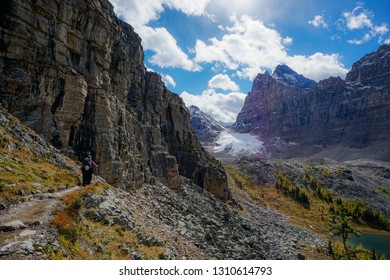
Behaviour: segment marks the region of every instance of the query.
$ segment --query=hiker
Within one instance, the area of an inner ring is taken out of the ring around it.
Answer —
[[[92,160],[92,156],[90,155],[88,155],[83,161],[82,167],[83,181],[83,186],[85,186],[91,184],[92,176],[92,175],[97,168],[98,167],[96,163]]]

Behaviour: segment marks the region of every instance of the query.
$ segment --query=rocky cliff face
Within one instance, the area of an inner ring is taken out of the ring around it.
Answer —
[[[224,127],[217,121],[202,111],[196,106],[193,105],[189,107],[191,118],[191,125],[198,137],[200,141],[203,145],[208,145],[214,143],[217,139],[221,132],[225,131],[225,127]]]
[[[74,158],[82,159],[88,151],[99,164],[99,172],[108,182],[122,188],[160,181],[174,189],[180,186],[180,175],[188,177],[204,188],[212,190],[219,198],[226,198],[226,176],[223,170],[212,164],[213,160],[204,151],[190,126],[189,113],[181,99],[176,95],[168,91],[157,74],[148,72],[143,63],[144,56],[140,38],[129,25],[117,19],[109,2],[105,0],[67,1],[30,1],[12,0],[2,4],[0,15],[1,26],[0,39],[0,103],[28,126],[50,141],[54,146]]]
[[[236,129],[241,132],[251,132],[260,136],[265,141],[270,155],[280,157],[309,156],[315,154],[340,160],[367,157],[390,161],[390,152],[388,145],[390,122],[390,45],[382,45],[378,51],[364,57],[352,66],[352,70],[348,73],[345,81],[340,78],[331,78],[321,81],[314,87],[305,89],[279,82],[267,73],[258,75],[254,81],[252,91],[247,97],[243,108],[237,118]]]

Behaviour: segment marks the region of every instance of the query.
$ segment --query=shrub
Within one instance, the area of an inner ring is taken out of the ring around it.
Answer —
[[[83,200],[80,198],[76,198],[78,199],[75,199],[71,205],[71,209],[76,211],[80,210],[83,206]]]

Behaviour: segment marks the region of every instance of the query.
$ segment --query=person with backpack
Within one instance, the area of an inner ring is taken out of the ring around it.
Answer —
[[[92,176],[92,175],[97,168],[98,167],[96,163],[92,160],[92,156],[90,155],[88,155],[83,161],[82,166],[83,182],[83,186],[85,186],[91,184]]]

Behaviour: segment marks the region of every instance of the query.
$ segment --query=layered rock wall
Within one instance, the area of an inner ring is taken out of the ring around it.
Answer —
[[[352,66],[352,70],[347,74],[346,81],[339,78],[331,78],[321,81],[315,86],[309,89],[305,89],[284,84],[276,80],[267,73],[258,75],[254,81],[252,91],[247,97],[243,108],[239,114],[235,126],[238,131],[256,133],[267,144],[269,152],[274,156],[278,154],[274,151],[284,145],[284,150],[279,156],[285,157],[308,156],[326,150],[343,147],[354,150],[353,152],[359,153],[364,150],[365,154],[357,154],[353,157],[340,154],[343,150],[335,149],[333,154],[322,154],[337,159],[349,159],[362,157],[370,157],[390,161],[390,151],[387,146],[390,134],[390,45],[383,45],[375,52],[364,57]]]
[[[111,4],[107,0],[31,1],[14,0],[3,3],[0,13],[0,103],[25,123],[47,139],[57,148],[74,158],[82,159],[89,151],[99,164],[99,173],[109,182],[122,188],[160,181],[175,189],[180,186],[180,175],[188,177],[207,189],[227,189],[226,176],[222,168],[214,172],[219,182],[218,186],[210,184],[208,169],[212,160],[199,143],[190,126],[189,114],[182,100],[176,95],[168,91],[158,75],[147,71],[143,63],[144,56],[140,38],[129,25],[116,18]]]

